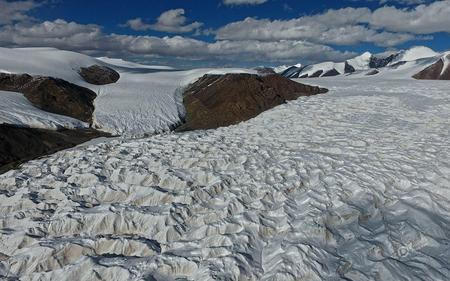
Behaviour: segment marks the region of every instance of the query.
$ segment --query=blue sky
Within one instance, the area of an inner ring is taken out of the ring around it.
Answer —
[[[13,47],[40,46],[72,50],[99,56],[114,56],[141,62],[167,64],[186,68],[201,66],[246,66],[309,63],[327,60],[343,60],[365,51],[377,53],[393,49],[402,49],[417,45],[426,45],[438,51],[450,50],[450,1],[406,0],[355,0],[333,1],[317,0],[313,1],[293,0],[155,0],[122,1],[118,0],[101,1],[53,0],[40,1],[36,0],[14,1],[0,0],[0,46]]]

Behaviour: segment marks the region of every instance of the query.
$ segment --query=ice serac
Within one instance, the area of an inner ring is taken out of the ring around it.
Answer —
[[[104,85],[114,83],[118,81],[120,77],[120,74],[113,69],[109,67],[97,65],[92,65],[92,66],[80,68],[79,73],[82,78],[87,82],[91,84],[98,85]]]
[[[30,102],[38,108],[52,113],[64,115],[78,119],[85,122],[91,123],[94,110],[94,101],[96,94],[89,89],[73,84],[61,79],[50,77],[38,76],[34,77],[27,74],[16,74],[0,73],[0,90],[5,91],[10,91],[23,93]]]
[[[224,75],[206,75],[188,87],[185,91],[183,101],[186,111],[186,118],[185,123],[178,130],[182,131],[200,129],[209,129],[236,124],[250,119],[267,110],[291,100],[295,100],[301,96],[308,96],[327,92],[327,90],[322,88],[301,84],[290,80],[279,75],[273,75],[261,76],[249,74],[228,74]]]

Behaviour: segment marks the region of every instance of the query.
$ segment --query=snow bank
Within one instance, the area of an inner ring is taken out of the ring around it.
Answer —
[[[450,144],[450,99],[447,81],[352,79],[335,77],[307,81],[331,89],[328,94],[302,98],[268,111],[249,121],[232,127],[178,134],[161,135],[141,140],[116,141],[64,151],[46,158],[27,163],[21,169],[0,176],[0,276],[29,280],[236,280],[387,280],[447,280],[450,275]]]
[[[55,129],[68,128],[72,129],[77,128],[85,128],[89,127],[89,124],[83,122],[69,117],[51,113],[41,110],[33,106],[23,95],[19,93],[0,91],[0,124],[12,124],[20,126],[45,129]]]

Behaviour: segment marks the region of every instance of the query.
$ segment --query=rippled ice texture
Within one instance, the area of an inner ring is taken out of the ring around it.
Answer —
[[[307,81],[329,87],[331,91],[324,95],[303,98],[278,107],[240,125],[204,132],[162,135],[140,140],[121,140],[60,152],[47,158],[30,162],[17,171],[0,176],[0,205],[1,223],[0,246],[0,275],[28,280],[360,280],[449,280],[450,272],[450,97],[448,82],[386,81],[333,78]]]

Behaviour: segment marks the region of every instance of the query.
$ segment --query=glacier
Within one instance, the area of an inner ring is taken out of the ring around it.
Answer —
[[[405,79],[331,77],[297,81],[329,88],[328,94],[301,98],[277,107],[238,125],[213,130],[162,134],[140,139],[114,139],[91,145],[83,145],[26,163],[17,170],[0,175],[0,275],[6,279],[35,280],[355,280],[365,281],[448,280],[450,269],[450,97],[447,81],[420,81]]]

